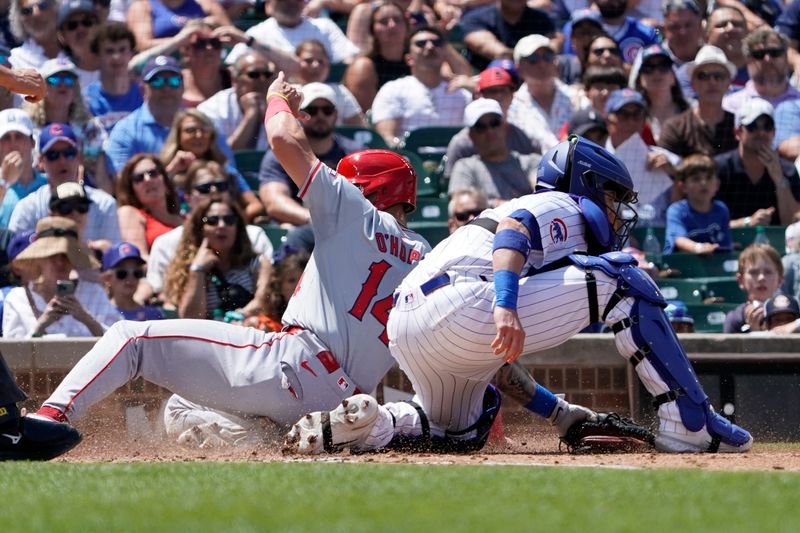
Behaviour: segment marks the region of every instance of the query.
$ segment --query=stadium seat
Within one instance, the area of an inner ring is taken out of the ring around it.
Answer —
[[[264,224],[260,226],[264,231],[267,235],[273,247],[273,249],[277,251],[282,245],[285,241],[288,230],[279,226],[269,225]]]
[[[452,127],[438,126],[436,127],[424,127],[416,129],[406,133],[401,145],[402,150],[414,152],[418,155],[425,161],[434,161],[437,166],[446,151],[447,146],[452,138],[463,128],[459,127]]]
[[[446,198],[432,197],[418,197],[415,211],[409,215],[408,222],[442,222],[446,223],[448,218],[448,201]]]
[[[419,221],[417,222],[409,222],[409,229],[410,229],[418,233],[427,240],[432,247],[436,246],[440,242],[446,238],[449,234],[447,222],[435,221]]]
[[[735,246],[735,249],[742,249],[753,243],[757,232],[757,227],[750,227],[732,228],[732,235]],[[785,234],[786,226],[764,226],[764,232],[771,245],[778,250],[780,254],[784,254],[785,248]]]
[[[670,268],[674,270],[679,270],[682,278],[713,277],[718,277],[731,276],[735,274],[738,268],[738,252],[725,253],[713,254],[709,256],[681,253],[671,254],[663,257],[662,262],[664,268]]]
[[[694,320],[694,328],[696,333],[721,333],[723,330],[725,315],[729,312],[736,308],[738,304],[729,304],[713,304],[705,305],[701,304],[693,305],[687,305],[690,314]]]
[[[669,300],[680,300],[687,304],[701,304],[708,298],[722,298],[724,303],[742,303],[745,298],[745,293],[740,290],[734,276],[725,277],[685,278],[671,278],[659,279],[657,283],[663,296]]]
[[[234,153],[234,162],[236,167],[243,176],[253,191],[257,192],[260,184],[258,176],[262,160],[266,152],[263,150],[239,150]]]
[[[416,153],[400,150],[398,153],[409,160],[417,175],[417,197],[435,197],[439,195],[440,190],[439,183],[431,177],[431,173],[426,167],[422,159]]]
[[[340,125],[335,128],[335,133],[362,143],[366,148],[381,149],[388,149],[387,145],[381,136],[374,129],[366,127],[347,125]]]
[[[631,232],[631,236],[628,242],[627,246],[635,246],[640,249],[643,245],[647,233],[648,227],[641,225],[637,225]],[[653,227],[654,233],[659,242],[663,246],[665,243],[665,227]]]

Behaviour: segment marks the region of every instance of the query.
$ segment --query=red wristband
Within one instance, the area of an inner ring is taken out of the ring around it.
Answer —
[[[292,111],[285,99],[277,95],[274,95],[268,99],[268,107],[265,116],[264,123],[267,124],[271,118],[281,112],[285,112],[293,115]]]

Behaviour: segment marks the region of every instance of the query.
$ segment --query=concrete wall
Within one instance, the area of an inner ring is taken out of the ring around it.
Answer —
[[[794,407],[800,403],[800,335],[781,337],[746,335],[694,334],[680,337],[713,404],[720,410],[727,405],[732,417],[750,429],[761,440],[800,440],[800,411]],[[539,382],[556,392],[565,392],[568,400],[602,411],[610,410],[633,415],[637,420],[647,420],[652,414],[649,398],[633,375],[629,364],[617,353],[612,336],[607,334],[580,335],[553,349],[523,356],[521,360]],[[32,405],[46,398],[67,372],[94,343],[94,339],[37,340],[33,341],[0,340],[0,349],[23,389],[32,396]],[[101,405],[103,412],[124,412],[126,407],[139,404],[156,406],[169,394],[155,386],[137,379]],[[384,381],[385,385],[402,390],[411,390],[407,378],[398,370],[392,370]],[[522,409],[508,401],[505,409],[512,415]]]

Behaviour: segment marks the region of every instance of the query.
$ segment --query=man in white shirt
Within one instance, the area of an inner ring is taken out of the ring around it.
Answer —
[[[47,177],[47,183],[18,202],[13,210],[9,224],[9,230],[16,232],[31,231],[35,229],[38,221],[49,215],[49,203],[53,190],[60,184],[71,181],[79,181],[82,160],[78,142],[74,132],[68,124],[51,123],[42,130],[39,140],[41,162]],[[107,240],[113,244],[120,241],[116,202],[112,196],[100,190],[90,187],[85,187],[87,196],[91,202],[87,224],[83,237],[86,241]]]
[[[372,105],[372,121],[376,130],[390,146],[397,146],[405,133],[421,127],[432,126],[462,126],[464,109],[472,98],[471,94],[463,89],[450,90],[447,81],[442,77],[441,67],[445,59],[445,40],[438,28],[424,27],[411,32],[409,43],[409,51],[404,58],[411,69],[411,75],[388,82],[378,92]]]
[[[232,67],[232,87],[221,90],[199,105],[198,109],[211,119],[217,131],[225,136],[227,142],[233,150],[255,149],[266,150],[268,145],[263,126],[264,115],[266,108],[266,96],[269,85],[274,80],[275,68],[262,54],[254,50],[250,50],[241,55]]]
[[[246,33],[263,47],[272,47],[293,53],[298,44],[306,40],[315,39],[324,44],[327,53],[333,63],[349,63],[361,50],[347,38],[335,22],[327,18],[313,18],[302,15],[306,4],[305,0],[275,0],[265,5],[265,9],[272,7],[271,17],[249,29]],[[239,44],[231,51],[226,60],[229,64],[235,62],[251,43]]]
[[[559,142],[559,132],[563,124],[569,120],[577,109],[575,90],[560,81],[555,49],[548,38],[542,35],[529,35],[520,40],[514,48],[514,61],[524,82],[515,94],[508,112],[508,121],[522,129],[533,141],[538,143],[544,152]]]

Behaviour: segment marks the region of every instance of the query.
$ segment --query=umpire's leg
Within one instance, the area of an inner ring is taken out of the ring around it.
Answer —
[[[0,355],[0,460],[48,460],[64,453],[79,443],[82,436],[76,429],[68,425],[34,417],[21,417],[16,404],[27,397],[17,384],[1,353]]]

